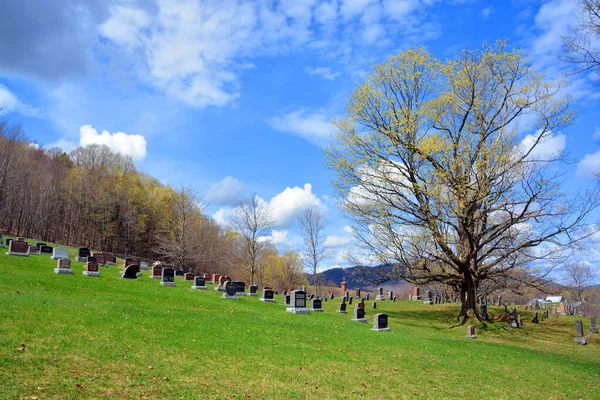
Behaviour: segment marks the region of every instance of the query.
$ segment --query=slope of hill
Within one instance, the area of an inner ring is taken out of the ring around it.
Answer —
[[[511,399],[568,398],[600,399],[600,387],[597,383],[600,369],[600,335],[594,335],[587,346],[574,345],[574,317],[550,318],[538,324],[531,324],[531,312],[520,309],[526,327],[519,329],[508,329],[505,322],[491,321],[484,327],[478,324],[478,339],[465,338],[465,327],[456,324],[457,305],[426,306],[421,302],[377,302],[377,309],[367,308],[367,324],[352,321],[352,310],[347,314],[336,313],[337,301],[324,302],[325,312],[300,315],[287,314],[280,295],[275,304],[261,302],[255,296],[226,301],[210,284],[207,291],[191,290],[191,283],[176,277],[176,287],[163,287],[145,271],[138,280],[123,280],[117,267],[102,268],[100,277],[82,276],[83,263],[73,262],[74,275],[53,274],[56,263],[46,255],[25,257],[7,256],[0,252],[0,378],[0,398],[12,399],[25,398],[202,398],[407,398],[411,397],[452,399],[477,398]],[[390,332],[375,332],[370,329],[376,311],[389,314]],[[492,306],[489,311],[498,316],[503,310]]]

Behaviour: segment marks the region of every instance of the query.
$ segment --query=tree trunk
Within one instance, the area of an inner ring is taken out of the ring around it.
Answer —
[[[481,316],[478,311],[477,306],[477,284],[475,280],[468,270],[463,273],[463,280],[461,288],[461,304],[462,304],[460,316],[464,317],[463,318],[462,323],[466,323],[469,318],[468,311],[472,310],[473,314],[478,321],[484,322]]]

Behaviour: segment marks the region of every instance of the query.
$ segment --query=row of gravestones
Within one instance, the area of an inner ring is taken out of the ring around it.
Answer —
[[[588,335],[584,336],[583,321],[579,320],[575,321],[576,334],[575,341],[576,344],[585,345],[587,344],[592,334],[598,334],[598,328],[596,324],[596,318],[591,316],[590,321],[590,327]]]

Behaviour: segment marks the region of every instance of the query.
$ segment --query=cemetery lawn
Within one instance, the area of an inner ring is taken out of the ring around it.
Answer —
[[[348,307],[349,314],[335,313],[339,299],[324,303],[325,312],[299,316],[286,313],[280,295],[275,304],[261,302],[255,297],[244,297],[237,301],[222,299],[210,284],[207,291],[191,290],[192,283],[176,277],[176,287],[163,287],[145,271],[137,281],[120,280],[120,267],[100,268],[101,277],[83,277],[83,263],[74,262],[75,249],[71,249],[73,275],[57,275],[52,272],[57,263],[45,255],[23,257],[5,256],[6,247],[0,249],[0,373],[0,399],[141,398],[171,399],[250,398],[279,399],[284,398],[455,399],[600,399],[600,335],[594,335],[587,346],[574,345],[574,317],[551,318],[538,324],[531,324],[532,312],[520,311],[526,327],[510,330],[505,322],[491,322],[485,328],[477,324],[478,339],[466,339],[466,327],[456,323],[457,305],[424,306],[422,302],[377,302],[377,311],[366,306],[368,325],[351,321],[354,304]],[[375,332],[370,330],[375,312],[389,313],[390,332]],[[503,309],[491,306],[490,312],[498,316]],[[586,334],[589,328],[589,319],[584,319]]]

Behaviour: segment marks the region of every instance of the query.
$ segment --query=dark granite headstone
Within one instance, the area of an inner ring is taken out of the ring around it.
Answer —
[[[175,270],[172,268],[162,268],[161,273],[161,284],[164,286],[175,286]]]
[[[5,254],[12,255],[21,255],[25,256],[29,254],[28,252],[29,248],[27,242],[18,240],[13,240],[9,242],[8,247],[8,252]]]
[[[354,316],[353,320],[355,321],[366,322],[365,315],[365,309],[363,308],[355,308],[354,311]]]
[[[86,261],[89,262],[96,262],[97,264],[97,260],[96,257],[92,256],[88,256]]]
[[[88,248],[79,248],[78,251],[78,257],[81,258],[86,258],[90,256],[91,254],[90,249]]]
[[[36,247],[41,248],[43,246],[48,246],[46,245],[48,244],[44,243],[39,242],[41,243],[36,243]]]
[[[311,302],[311,309],[314,311],[323,311],[322,306],[322,300],[318,299],[312,299]]]
[[[237,289],[236,282],[231,281],[227,281],[225,284],[225,294],[229,295],[227,296],[233,297],[236,295],[237,291]]]
[[[291,304],[291,307],[296,308],[306,308],[306,292],[301,290],[294,290],[296,291],[292,291],[290,300]]]
[[[236,292],[236,294],[240,295],[244,295],[245,293],[245,282],[239,281],[235,281],[233,282]]]
[[[256,285],[250,285],[249,288],[249,294],[252,295],[257,295],[258,286]]]
[[[126,267],[123,273],[123,276],[121,276],[125,279],[137,279],[138,267],[135,265],[131,265],[127,267]]]
[[[373,330],[380,331],[385,330],[389,330],[388,325],[388,315],[384,313],[379,313],[374,316],[374,325]]]
[[[263,289],[262,297],[260,299],[261,301],[274,302],[274,291],[271,289]]]
[[[289,294],[285,294],[284,297],[284,305],[289,306],[291,305],[291,295]]]
[[[206,283],[206,281],[204,277],[202,276],[197,276],[195,277],[194,286],[199,287],[204,287]]]
[[[344,313],[346,313],[347,306],[345,302],[341,302],[339,305],[337,312]]]

